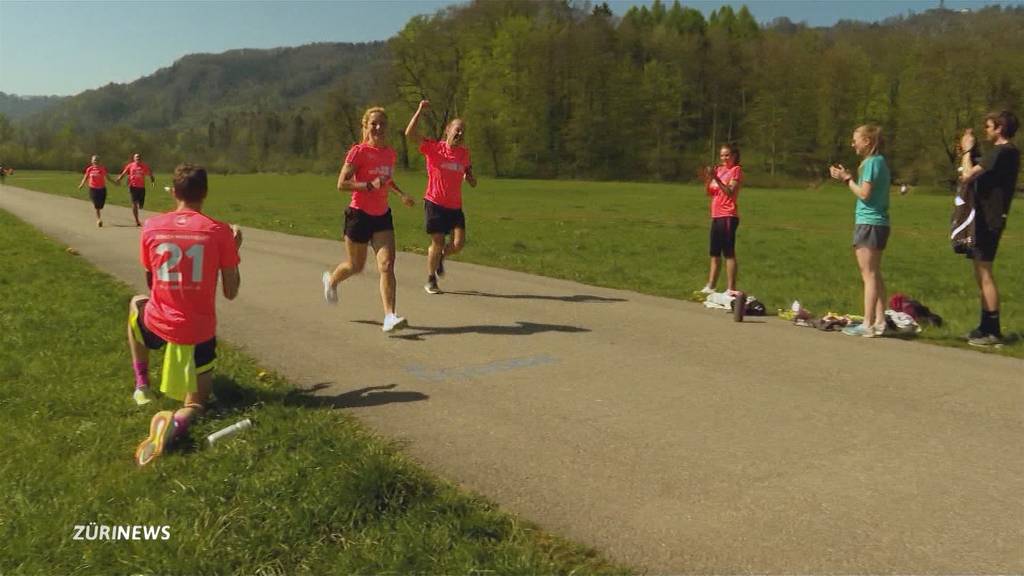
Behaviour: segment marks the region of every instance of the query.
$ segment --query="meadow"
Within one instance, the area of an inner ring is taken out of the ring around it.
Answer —
[[[263,373],[256,362],[221,342],[211,411],[190,433],[194,440],[245,417],[254,420],[255,428],[206,450],[193,440],[142,469],[133,464],[132,454],[156,409],[171,409],[176,403],[165,399],[140,409],[131,400],[132,379],[124,329],[126,306],[132,292],[8,213],[0,211],[0,411],[0,491],[5,497],[0,512],[0,574],[250,574],[273,575],[347,573],[516,574],[625,573],[591,551],[552,536],[426,473],[400,453],[400,447],[371,434],[346,413],[344,402],[326,401],[297,390],[277,375]],[[166,527],[166,540],[95,539],[100,527],[133,526]]]
[[[491,179],[481,177],[479,187],[464,189],[468,244],[458,260],[685,300],[704,284],[707,276],[708,200],[699,186],[682,184]],[[838,184],[802,189],[744,189],[740,199],[741,225],[737,236],[741,288],[764,302],[770,313],[797,300],[813,312],[862,313],[862,286],[850,246],[855,198]],[[949,194],[915,191],[900,196],[894,188],[891,202],[892,234],[882,265],[889,294],[900,292],[922,302],[947,321],[941,328],[925,328],[920,341],[963,347],[962,335],[978,324],[979,304],[970,262],[952,252],[947,239],[951,202]],[[340,238],[341,214],[349,198],[335,189],[336,176],[307,174],[211,175],[207,212],[218,218],[246,226],[322,238]],[[1021,201],[1016,202],[1001,244],[995,270],[1002,297],[1002,324],[1009,341],[998,353],[1024,358],[1024,239]],[[86,192],[75,190],[80,174],[24,171],[9,179],[8,184],[85,199]],[[407,209],[392,199],[399,249],[425,254],[422,207]],[[164,211],[173,205],[163,188],[171,179],[162,173],[148,192],[147,209]],[[398,173],[396,180],[405,191],[420,199],[426,182],[423,172]],[[108,201],[128,206],[127,188],[111,187]],[[91,218],[91,211],[83,207],[83,218]]]

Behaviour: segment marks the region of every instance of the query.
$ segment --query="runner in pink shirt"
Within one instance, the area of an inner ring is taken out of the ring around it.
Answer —
[[[142,225],[138,215],[139,211],[144,206],[146,190],[145,189],[145,179],[148,175],[151,182],[155,184],[155,179],[148,165],[142,162],[140,153],[135,153],[131,162],[125,165],[121,173],[116,180],[118,185],[126,174],[127,176],[132,205],[133,214],[137,227]]]
[[[393,223],[388,201],[388,190],[395,190],[405,205],[411,207],[416,203],[398,188],[393,179],[394,167],[397,157],[395,151],[386,144],[387,117],[384,108],[374,107],[365,112],[362,121],[362,143],[354,145],[347,154],[338,177],[338,190],[352,193],[351,201],[345,213],[344,240],[348,259],[332,271],[325,271],[322,275],[324,298],[329,305],[338,302],[337,285],[363,270],[367,256],[368,245],[373,244],[380,276],[380,289],[385,315],[382,325],[383,332],[390,332],[407,326],[407,320],[396,315],[396,282],[394,267],[396,249]]]
[[[707,285],[700,291],[706,294],[714,292],[720,271],[720,259],[725,256],[728,290],[731,294],[736,292],[738,268],[735,252],[736,231],[739,225],[738,198],[743,178],[742,169],[740,165],[740,152],[736,144],[724,144],[720,150],[720,165],[714,168],[706,167],[701,171],[707,194],[711,197],[710,270]]]
[[[461,251],[465,242],[465,217],[462,207],[461,189],[463,179],[475,188],[477,182],[472,172],[469,150],[463,145],[465,126],[463,120],[455,118],[445,127],[445,140],[434,140],[421,136],[417,130],[420,115],[429,108],[429,101],[423,99],[405,131],[406,138],[419,144],[419,149],[426,159],[428,181],[424,201],[427,234],[432,238],[428,251],[428,279],[424,288],[427,293],[436,294],[441,292],[437,283],[437,275],[444,275],[443,257],[454,255]],[[446,244],[446,237],[450,233],[453,241]]]
[[[119,183],[110,177],[105,167],[99,164],[99,159],[98,155],[91,155],[90,165],[85,168],[83,177],[78,187],[79,190],[88,182],[90,194],[90,198],[94,206],[97,220],[97,227],[103,227],[101,211],[105,205],[107,194],[106,181],[116,184]]]

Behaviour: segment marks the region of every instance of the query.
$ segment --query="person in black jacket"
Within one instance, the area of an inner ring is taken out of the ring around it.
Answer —
[[[979,288],[981,304],[980,325],[966,336],[970,345],[991,346],[1001,344],[1002,338],[999,315],[999,292],[993,273],[993,265],[1001,236],[1006,224],[1020,169],[1020,150],[1011,142],[1020,123],[1012,111],[989,113],[985,119],[985,137],[993,146],[983,155],[979,163],[961,174],[961,181],[965,184],[975,182],[974,207],[976,211],[975,230],[975,246],[967,255],[973,262],[976,280]],[[961,140],[961,150],[970,151],[975,145],[973,133],[967,130]]]

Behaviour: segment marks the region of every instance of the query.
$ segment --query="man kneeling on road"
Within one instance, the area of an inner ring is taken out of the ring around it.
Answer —
[[[239,251],[242,239],[240,230],[204,215],[201,211],[207,192],[207,174],[204,168],[190,164],[181,164],[175,170],[172,194],[177,204],[176,210],[146,220],[141,236],[141,259],[151,291],[150,296],[138,295],[132,298],[129,309],[128,338],[136,381],[135,400],[140,406],[153,400],[148,380],[148,352],[166,346],[162,373],[161,392],[184,403],[184,407],[176,411],[160,411],[152,418],[149,435],[137,448],[134,459],[140,466],[149,463],[185,434],[191,421],[201,415],[211,392],[212,372],[216,355],[216,318],[215,309],[218,272],[222,278],[223,294],[229,301],[236,297],[240,288]]]

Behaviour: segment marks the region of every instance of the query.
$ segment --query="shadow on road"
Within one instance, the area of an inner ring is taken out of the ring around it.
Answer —
[[[499,294],[474,291],[445,291],[444,294],[510,299],[525,299],[548,300],[576,303],[600,303],[623,302],[629,300],[622,298],[612,298],[589,295],[555,296],[528,294]]]
[[[295,405],[313,408],[329,407],[334,408],[359,408],[376,406],[393,403],[401,403],[428,400],[428,395],[414,391],[391,391],[398,385],[393,383],[386,385],[365,387],[333,396],[326,396],[314,395],[317,391],[329,387],[331,383],[321,383],[306,389],[292,391],[285,400],[285,405]]]
[[[392,334],[390,338],[418,341],[428,336],[447,335],[478,334],[514,336],[527,336],[547,332],[565,332],[570,333],[589,332],[589,329],[574,326],[545,324],[517,321],[515,325],[506,326],[494,325],[479,325],[444,327],[430,327],[409,325],[405,330]],[[377,326],[381,326],[381,322],[366,320],[355,320],[351,322]]]
[[[321,390],[333,386],[334,382],[321,382],[307,388],[284,391],[264,390],[239,385],[233,378],[218,374],[214,376],[213,391],[217,401],[211,406],[215,412],[226,413],[242,410],[260,404],[281,404],[287,406],[301,406],[311,408],[356,408],[376,406],[391,403],[420,401],[429,399],[428,395],[414,391],[392,391],[398,384],[393,384],[366,387],[331,396],[316,395]]]

